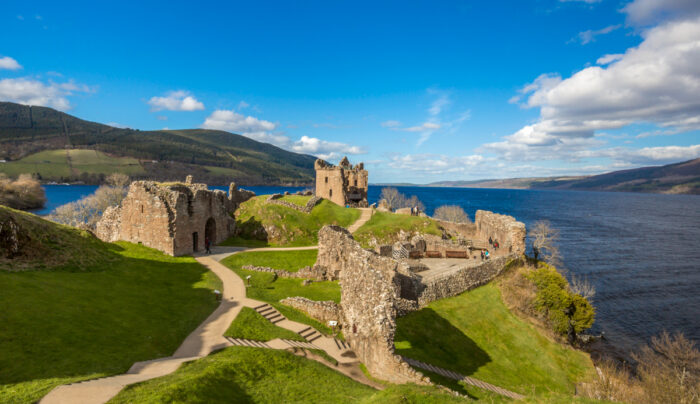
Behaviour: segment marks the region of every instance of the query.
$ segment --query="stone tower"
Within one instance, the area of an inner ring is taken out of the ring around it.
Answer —
[[[316,195],[329,200],[341,206],[363,207],[367,207],[368,172],[364,168],[363,162],[352,166],[345,156],[337,166],[331,164],[318,158],[315,163],[316,179]]]

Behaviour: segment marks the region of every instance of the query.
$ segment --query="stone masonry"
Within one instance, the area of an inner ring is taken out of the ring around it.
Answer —
[[[519,255],[525,253],[526,226],[511,216],[504,215],[482,210],[477,210],[475,216],[476,233],[479,238],[486,240],[490,237],[499,242],[500,248],[510,253]]]
[[[367,207],[368,172],[364,168],[363,162],[352,167],[346,156],[341,161],[338,166],[333,165],[321,159],[317,159],[315,163],[316,177],[316,188],[315,195],[327,199],[341,206],[349,205],[355,207]]]
[[[96,227],[96,235],[101,239],[109,242],[121,240],[142,244],[175,256],[184,255],[203,250],[207,237],[213,245],[224,240],[233,234],[236,226],[232,215],[238,204],[255,195],[250,191],[236,190],[233,183],[229,195],[219,190],[209,190],[206,184],[194,184],[189,176],[187,183],[161,183],[150,181],[136,181],[131,184],[127,195],[119,207],[112,207],[106,210]]]

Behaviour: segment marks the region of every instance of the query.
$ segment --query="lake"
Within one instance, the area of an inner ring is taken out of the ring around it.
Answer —
[[[431,214],[439,206],[452,204],[462,206],[472,220],[477,208],[512,215],[529,226],[537,220],[548,220],[560,233],[559,244],[566,270],[591,282],[596,288],[594,302],[597,312],[594,333],[604,331],[607,338],[603,348],[622,357],[663,330],[683,332],[688,337],[700,343],[700,196],[568,191],[519,190],[409,187],[398,187],[406,196],[415,195],[425,204],[427,213]],[[96,186],[78,185],[46,185],[48,204],[39,214],[46,214],[55,207],[94,192]],[[263,187],[245,187],[260,195],[286,191],[294,192],[303,188]],[[381,187],[370,185],[368,198],[371,204],[378,201]]]

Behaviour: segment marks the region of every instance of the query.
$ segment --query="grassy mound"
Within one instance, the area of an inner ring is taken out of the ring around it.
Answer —
[[[127,403],[161,403],[165,402],[192,403],[361,403],[451,403],[466,401],[429,387],[420,387],[409,385],[394,386],[380,393],[316,362],[286,352],[267,349],[240,347],[231,347],[199,360],[184,364],[179,370],[170,375],[128,387],[112,400],[110,404]]]
[[[0,402],[34,402],[58,385],[91,378],[123,373],[135,362],[171,355],[191,331],[197,327],[218,305],[211,289],[220,288],[220,280],[190,257],[171,257],[152,249],[128,243],[106,244],[73,230],[58,225],[42,226],[46,229],[70,239],[74,246],[67,242],[66,247],[84,266],[75,271],[46,271],[0,272],[0,380]],[[87,266],[84,254],[92,254],[91,264]]]
[[[251,199],[243,203],[236,212],[236,220],[240,230],[238,237],[227,240],[221,245],[267,246],[303,246],[314,245],[318,242],[317,235],[318,231],[325,225],[334,224],[347,227],[358,219],[361,213],[358,209],[341,207],[327,200],[322,201],[309,213],[305,213],[280,205],[264,203],[268,196],[263,195]],[[292,203],[298,204],[302,202],[306,203],[302,196],[284,196]]]
[[[71,227],[59,225],[32,214],[0,206],[0,246],[7,250],[10,244],[17,246],[17,251],[9,256],[0,252],[0,270],[20,271],[25,270],[55,270],[59,269],[75,271],[92,271],[100,269],[100,265],[106,262],[118,260],[118,256],[113,245],[104,243],[88,232]],[[11,226],[16,228],[16,232],[9,230]]]
[[[300,269],[307,266],[313,266],[317,259],[318,249],[311,250],[274,251],[259,251],[237,254],[230,257],[224,261],[235,265],[252,265],[268,267],[275,269],[285,270],[291,272],[296,272]]]
[[[253,340],[262,341],[268,341],[276,338],[280,338],[299,341],[306,341],[300,336],[294,332],[273,324],[255,311],[255,310],[248,307],[243,307],[230,326],[224,335],[229,337]]]
[[[489,382],[525,395],[539,397],[544,394],[560,395],[569,399],[573,396],[575,383],[590,376],[593,368],[588,355],[553,342],[541,334],[532,326],[513,315],[502,302],[498,286],[492,283],[460,295],[431,303],[428,307],[398,319],[398,327],[395,339],[396,353]],[[429,376],[436,381],[484,399],[491,396],[473,387],[461,386],[428,372]],[[547,396],[554,400],[555,396]]]
[[[283,262],[285,268],[298,268],[308,265],[312,265],[315,261],[315,256],[308,255],[304,257],[297,251],[271,251],[269,252],[246,252],[232,255],[223,260],[222,264],[230,268],[243,279],[250,275],[250,285],[246,290],[247,297],[269,303],[289,319],[312,326],[320,331],[330,334],[331,330],[323,324],[310,318],[300,311],[281,304],[279,301],[287,297],[300,296],[319,301],[330,300],[340,302],[340,287],[338,283],[332,281],[314,282],[307,286],[302,286],[302,280],[289,278],[275,278],[274,274],[240,269],[245,265],[258,265],[262,262]]]
[[[392,244],[397,241],[401,232],[432,234],[441,236],[442,232],[436,222],[429,218],[391,213],[387,212],[375,212],[369,221],[359,228],[353,235],[356,240],[365,247],[371,247],[374,241],[379,245],[386,244]]]

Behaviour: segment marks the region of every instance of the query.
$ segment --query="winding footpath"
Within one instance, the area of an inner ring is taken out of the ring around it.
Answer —
[[[177,370],[182,363],[204,357],[216,350],[235,345],[223,335],[244,306],[254,308],[266,304],[246,297],[246,289],[243,280],[234,272],[218,262],[227,256],[244,251],[283,251],[316,249],[317,245],[309,247],[275,248],[264,248],[248,249],[239,247],[223,248],[215,248],[215,253],[210,256],[196,256],[197,261],[205,266],[221,279],[223,285],[222,300],[217,309],[187,337],[172,356],[134,363],[125,374],[73,383],[56,387],[40,400],[40,404],[103,404],[115,396],[126,386],[170,374]],[[333,338],[323,336],[313,341],[314,346],[325,351],[342,365],[358,361],[347,353],[348,349],[342,349]],[[307,329],[307,325],[285,319],[275,324],[298,333]],[[351,232],[355,231],[371,218],[371,209],[363,209],[360,218],[350,226]],[[264,343],[271,348],[286,349],[293,347],[285,340],[277,339]]]

